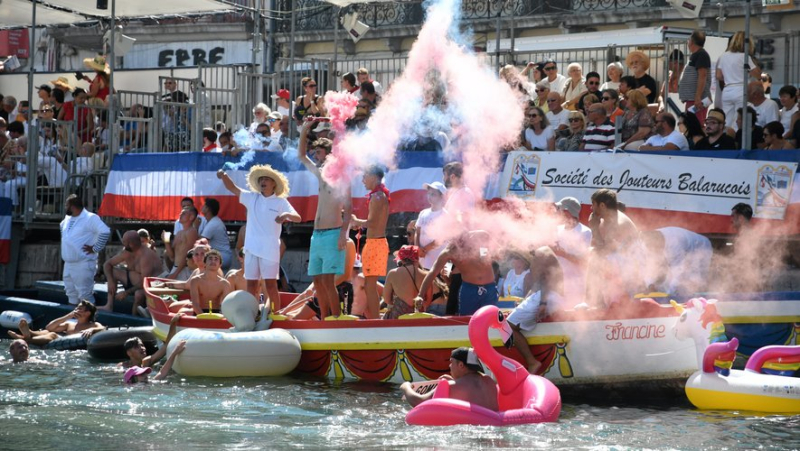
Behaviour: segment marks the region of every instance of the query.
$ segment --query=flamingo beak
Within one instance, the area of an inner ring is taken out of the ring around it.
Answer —
[[[514,345],[513,331],[507,321],[502,321],[500,325],[499,331],[505,347],[510,350]]]

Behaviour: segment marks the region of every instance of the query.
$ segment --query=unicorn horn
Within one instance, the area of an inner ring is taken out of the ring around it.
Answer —
[[[670,303],[680,315],[681,314],[685,311],[683,310],[685,310],[683,306],[679,304],[675,301],[674,300],[670,300]]]

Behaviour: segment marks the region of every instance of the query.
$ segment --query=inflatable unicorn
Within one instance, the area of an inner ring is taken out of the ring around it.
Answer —
[[[682,305],[670,300],[671,305],[680,313],[679,319],[673,329],[674,334],[678,340],[694,339],[697,355],[698,369],[702,366],[703,359],[705,351],[709,344],[727,340],[722,319],[717,310],[715,299],[707,300],[703,298],[693,298]]]

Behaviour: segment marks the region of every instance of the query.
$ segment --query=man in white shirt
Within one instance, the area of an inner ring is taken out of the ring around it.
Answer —
[[[67,215],[60,224],[61,242],[61,256],[64,261],[63,277],[65,288],[70,304],[77,305],[80,300],[86,300],[91,303],[95,302],[93,294],[94,284],[94,277],[97,271],[97,262],[98,254],[105,246],[110,236],[110,230],[98,216],[85,210],[82,201],[78,196],[73,194],[66,199],[66,209]]]
[[[685,136],[675,129],[676,125],[676,121],[671,113],[663,112],[656,115],[655,126],[656,134],[652,136],[643,144],[638,148],[641,151],[689,150],[689,145]]]
[[[779,91],[779,97],[782,107],[779,112],[780,120],[781,123],[784,127],[785,133],[784,138],[791,138],[792,133],[791,120],[793,115],[798,111],[797,96],[798,91],[797,88],[791,85],[784,85]]]
[[[445,246],[446,242],[434,240],[431,229],[435,221],[441,216],[447,212],[444,208],[446,188],[441,182],[434,182],[429,184],[427,183],[423,185],[426,190],[428,200],[431,206],[421,211],[416,222],[416,230],[413,244],[419,247],[420,265],[426,269],[430,269]]]
[[[564,85],[568,79],[566,77],[558,73],[557,66],[556,62],[551,59],[546,59],[543,65],[543,69],[544,73],[547,77],[547,80],[550,85],[550,91],[559,93],[563,91]]]
[[[575,197],[565,197],[555,204],[556,210],[560,212],[563,223],[557,226],[556,242],[553,250],[563,272],[564,282],[563,305],[550,305],[551,312],[560,308],[569,309],[582,302],[585,294],[585,281],[586,277],[585,262],[590,250],[592,238],[592,232],[590,228],[579,222],[581,203]]]
[[[363,85],[366,82],[371,82],[374,87],[375,93],[380,96],[383,95],[383,90],[380,84],[376,81],[371,78],[369,72],[366,68],[362,67],[357,70],[357,76],[359,85]]]
[[[240,203],[247,207],[247,228],[245,234],[245,255],[244,274],[248,291],[258,300],[259,280],[264,279],[273,312],[280,308],[280,302],[277,282],[279,277],[280,265],[280,236],[283,222],[299,222],[301,218],[288,201],[289,183],[285,175],[275,170],[269,165],[256,165],[251,168],[247,178],[251,191],[247,191],[237,186],[223,170],[217,171],[217,177],[221,179],[225,187],[239,198]]]
[[[279,89],[277,93],[271,96],[272,99],[276,100],[277,106],[276,111],[280,113],[284,117],[293,115],[291,109],[292,109],[290,92],[285,89]]]
[[[748,100],[757,112],[756,125],[762,127],[771,122],[778,121],[780,117],[778,104],[773,100],[765,96],[763,85],[759,81],[755,81],[748,84]]]
[[[566,130],[568,126],[569,110],[564,109],[562,106],[563,102],[563,98],[558,92],[551,89],[548,95],[547,100],[549,110],[546,114],[546,116],[550,125],[555,131]]]

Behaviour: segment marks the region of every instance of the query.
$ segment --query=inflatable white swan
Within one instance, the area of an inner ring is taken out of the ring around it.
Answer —
[[[275,376],[284,375],[292,371],[299,362],[301,354],[300,342],[291,333],[282,329],[261,330],[269,327],[270,323],[267,319],[267,311],[262,312],[262,320],[256,323],[259,306],[255,298],[247,291],[233,291],[223,300],[221,311],[224,316],[233,326],[229,332],[219,332],[197,329],[185,329],[176,334],[170,342],[167,350],[170,355],[180,341],[186,340],[186,349],[176,358],[173,369],[178,373],[184,376],[236,377],[239,376]]]

